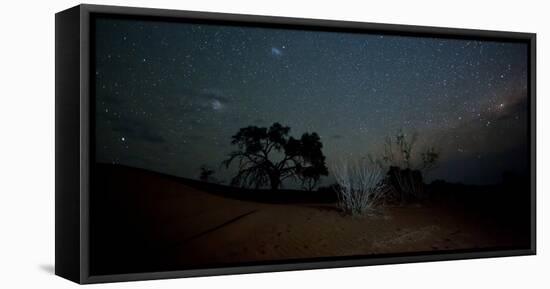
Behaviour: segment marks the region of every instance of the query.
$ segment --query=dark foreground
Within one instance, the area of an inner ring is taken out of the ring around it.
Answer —
[[[270,192],[243,190],[177,178],[143,170],[120,166],[98,165],[95,171],[90,200],[90,274],[96,275],[177,270],[262,262],[331,257],[409,253],[454,252],[465,250],[523,249],[530,247],[529,191],[527,185],[512,182],[492,187],[471,187],[440,183],[428,186],[431,198],[424,202],[405,206],[384,208],[371,216],[358,218],[342,215],[336,208],[334,195],[326,193],[290,191]]]

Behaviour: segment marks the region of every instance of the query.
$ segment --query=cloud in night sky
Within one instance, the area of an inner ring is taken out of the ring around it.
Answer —
[[[283,53],[281,49],[274,47],[272,47],[271,50],[271,54],[276,57],[280,57],[283,56]]]
[[[203,101],[203,104],[213,110],[218,111],[223,109],[227,106],[230,101],[231,100],[220,91],[215,89],[203,89],[198,95],[199,101]]]
[[[225,109],[233,101],[220,90],[216,89],[203,88],[205,89],[189,90],[183,90],[178,93],[173,93],[167,94],[163,97],[165,102],[171,104],[167,109],[171,111],[172,114],[186,114],[196,112],[200,112],[219,111]]]
[[[418,147],[435,146],[441,153],[441,163],[427,178],[469,183],[493,183],[504,170],[521,171],[526,168],[527,134],[527,46],[522,43],[394,36],[384,35],[176,23],[98,18],[96,24],[95,86],[96,90],[96,158],[98,162],[119,163],[195,179],[201,164],[217,168],[234,148],[230,144],[231,138],[240,128],[252,125],[268,126],[275,122],[291,127],[290,135],[297,137],[306,132],[317,132],[321,138],[328,163],[341,158],[358,157],[382,153],[384,139],[400,131],[419,134]],[[217,178],[227,180],[236,172],[222,169],[216,171]],[[322,181],[325,185],[333,180],[330,175]]]

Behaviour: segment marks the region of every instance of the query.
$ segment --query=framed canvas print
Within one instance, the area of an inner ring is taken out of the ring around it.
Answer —
[[[56,14],[56,274],[79,283],[88,283],[367,265],[535,254],[535,34],[210,13],[88,5],[81,5]]]

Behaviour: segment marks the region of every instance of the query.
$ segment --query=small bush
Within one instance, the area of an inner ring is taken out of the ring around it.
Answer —
[[[369,154],[370,161],[380,167],[383,171],[387,172],[386,178],[384,182],[391,188],[391,192],[386,199],[389,203],[404,204],[413,201],[421,200],[426,196],[424,187],[423,176],[436,167],[439,159],[439,152],[433,147],[427,146],[422,150],[415,149],[419,135],[415,133],[407,134],[400,130],[394,137],[387,137],[384,143],[382,156],[378,159]]]
[[[386,182],[390,187],[391,185],[394,195],[393,201],[395,201],[402,204],[417,200],[423,199],[425,196],[424,182],[423,181],[422,173],[420,170],[404,169],[397,167],[391,167],[389,169],[387,176]]]
[[[353,215],[364,215],[371,211],[376,206],[384,202],[384,196],[387,192],[386,186],[383,181],[384,175],[381,169],[375,166],[369,166],[368,162],[362,161],[355,162],[345,161],[332,165],[331,170],[338,184],[336,188],[339,200],[339,207],[346,213]]]

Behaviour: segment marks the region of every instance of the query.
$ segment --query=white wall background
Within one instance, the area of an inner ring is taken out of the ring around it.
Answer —
[[[104,288],[290,288],[298,287],[317,288],[335,288],[347,286],[359,288],[399,288],[550,288],[550,252],[546,243],[549,239],[549,199],[545,196],[550,187],[550,171],[544,166],[550,162],[550,131],[546,129],[550,122],[550,103],[546,96],[549,92],[550,63],[547,54],[550,47],[550,23],[546,1],[511,1],[505,0],[489,1],[472,0],[440,1],[436,0],[320,1],[277,0],[273,1],[246,0],[144,1],[91,1],[89,3],[282,16],[467,28],[534,32],[538,33],[538,119],[538,256],[365,267],[201,278],[107,284],[97,286]],[[0,13],[0,271],[0,288],[75,288],[74,284],[53,275],[54,257],[54,13],[77,4],[76,1],[12,1],[3,1]]]

